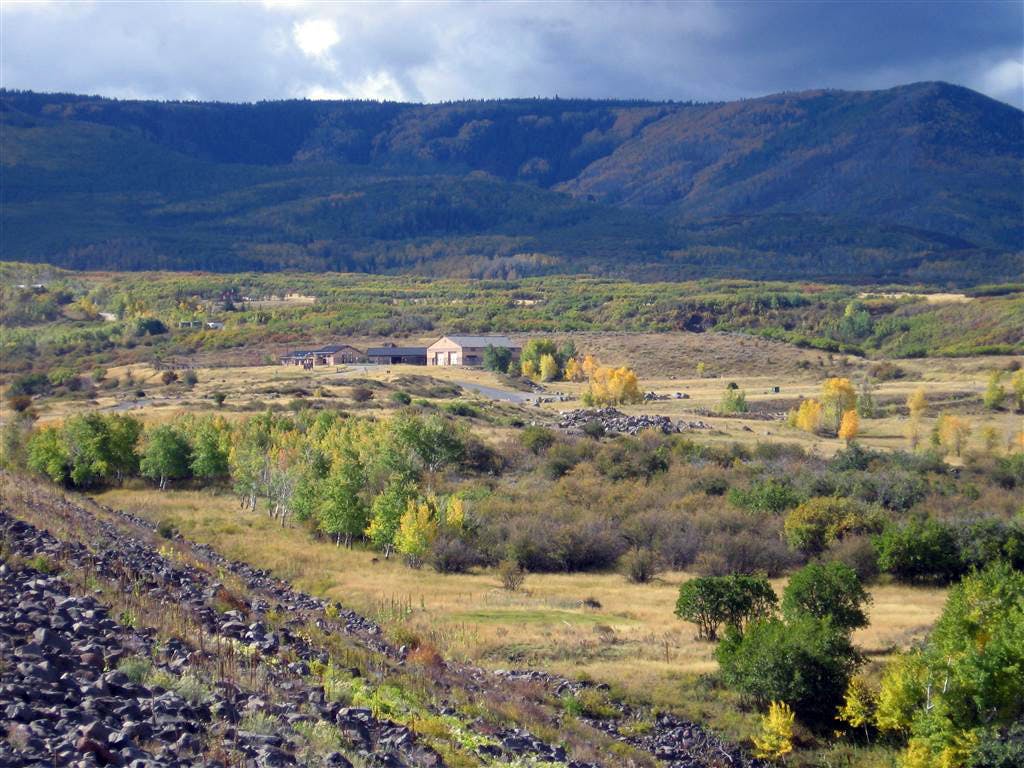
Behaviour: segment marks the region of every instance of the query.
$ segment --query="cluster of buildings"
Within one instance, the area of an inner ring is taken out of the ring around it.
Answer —
[[[363,351],[347,344],[333,344],[310,350],[294,350],[280,357],[280,364],[299,366],[308,370],[320,367],[347,364],[356,364],[450,366],[481,366],[488,347],[508,349],[513,359],[517,359],[522,348],[505,335],[449,335],[442,337],[428,347],[404,347],[389,343]]]

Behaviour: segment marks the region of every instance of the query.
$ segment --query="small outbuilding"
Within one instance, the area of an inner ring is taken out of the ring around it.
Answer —
[[[457,334],[444,336],[427,348],[427,366],[482,366],[484,355],[488,347],[509,349],[514,359],[518,359],[522,348],[505,335],[462,335]]]
[[[366,355],[361,351],[347,344],[334,344],[311,350],[295,350],[282,355],[279,359],[281,364],[298,366],[308,369],[324,366],[333,366],[341,364],[350,364],[362,362],[366,359]]]
[[[381,347],[367,349],[366,356],[371,364],[396,365],[400,364],[413,365],[427,365],[427,347],[402,347],[392,344],[387,344]]]
[[[366,357],[364,353],[350,345],[344,344],[333,344],[324,346],[312,352],[314,366],[332,366],[342,364],[353,364],[363,361]]]

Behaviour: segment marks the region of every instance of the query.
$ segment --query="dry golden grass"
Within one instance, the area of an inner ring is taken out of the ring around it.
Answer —
[[[620,574],[531,574],[518,594],[502,591],[497,574],[487,569],[463,575],[440,575],[429,569],[412,570],[397,560],[385,561],[375,553],[358,549],[350,550],[312,539],[304,527],[281,527],[262,513],[241,510],[231,495],[194,491],[158,491],[141,487],[106,491],[96,496],[100,502],[156,520],[169,520],[191,539],[214,545],[227,556],[268,568],[307,591],[339,601],[381,621],[387,628],[403,627],[420,635],[449,656],[495,667],[521,665],[539,666],[569,675],[586,675],[667,707],[689,698],[680,687],[692,683],[693,676],[715,669],[711,644],[694,640],[695,629],[673,615],[679,585],[689,575],[669,572],[651,585],[630,584]],[[857,633],[857,643],[877,659],[922,637],[942,609],[946,590],[881,584],[872,588],[871,626]],[[600,608],[585,608],[580,602],[588,598],[598,601]],[[775,588],[780,592],[785,581],[776,581]]]

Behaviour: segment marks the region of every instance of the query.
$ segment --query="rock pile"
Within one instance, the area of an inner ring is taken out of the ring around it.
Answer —
[[[659,401],[665,401],[674,399],[678,400],[683,399],[689,399],[689,395],[681,392],[676,392],[673,394],[660,394],[652,391],[644,394],[644,402]]]
[[[609,407],[597,409],[577,409],[561,412],[558,424],[559,428],[574,433],[581,432],[586,425],[595,421],[601,424],[605,432],[622,434],[635,435],[644,430],[651,429],[667,434],[677,433],[689,430],[711,429],[710,425],[702,421],[674,421],[667,416],[646,414],[630,416],[614,408]]]
[[[0,741],[0,766],[94,766],[98,765],[151,766],[185,766],[195,764],[194,753],[212,717],[208,705],[193,706],[174,693],[137,684],[115,668],[124,658],[152,652],[153,639],[118,624],[93,598],[72,596],[64,581],[28,568],[16,570],[0,564],[0,655],[9,662],[0,676],[0,708],[8,724],[7,739]]]

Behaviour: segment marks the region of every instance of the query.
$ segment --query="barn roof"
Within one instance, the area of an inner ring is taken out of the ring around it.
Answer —
[[[427,347],[408,347],[386,346],[387,347],[369,348],[367,351],[367,356],[425,356],[427,352]]]
[[[519,345],[515,343],[508,337],[504,335],[470,335],[454,334],[443,337],[463,347],[484,348],[490,346],[497,348],[519,348]]]
[[[334,353],[346,349],[356,349],[348,344],[340,343],[342,344],[334,344],[326,345],[314,351],[320,354],[327,354]]]

